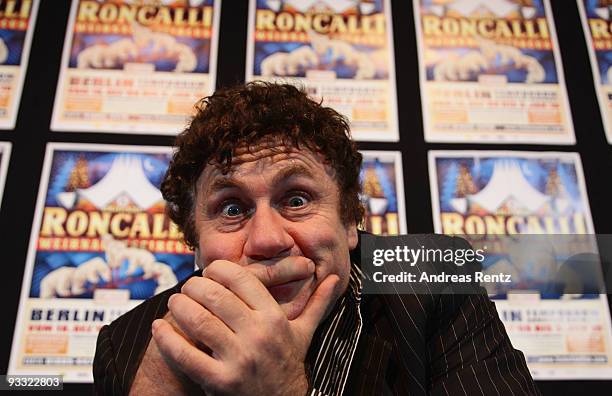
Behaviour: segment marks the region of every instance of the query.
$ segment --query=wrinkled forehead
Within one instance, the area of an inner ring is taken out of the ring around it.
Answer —
[[[216,181],[222,179],[238,179],[254,175],[264,175],[273,176],[278,173],[295,174],[317,178],[326,175],[335,182],[335,173],[324,156],[304,146],[296,147],[284,145],[278,145],[271,142],[261,142],[256,144],[239,146],[234,151],[229,169],[219,164],[207,164],[198,179],[198,187],[204,191]]]

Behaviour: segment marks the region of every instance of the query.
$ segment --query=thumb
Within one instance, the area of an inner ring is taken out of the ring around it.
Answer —
[[[314,292],[310,298],[308,303],[300,315],[291,322],[292,327],[308,340],[310,341],[317,327],[324,317],[328,309],[335,302],[334,293],[336,286],[340,283],[340,279],[336,274],[327,276]]]

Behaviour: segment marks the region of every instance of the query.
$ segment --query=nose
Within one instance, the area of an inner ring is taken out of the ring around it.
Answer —
[[[269,206],[258,206],[255,212],[249,221],[247,240],[244,247],[244,254],[251,259],[256,260],[262,260],[285,256],[290,252],[294,245],[293,239],[284,226],[284,219],[275,209]]]

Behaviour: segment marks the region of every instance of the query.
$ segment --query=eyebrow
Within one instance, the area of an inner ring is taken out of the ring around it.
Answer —
[[[274,175],[271,184],[274,185],[281,183],[281,182],[294,177],[306,177],[312,179],[314,179],[312,172],[305,166],[298,164],[293,164],[284,168]],[[246,184],[241,180],[232,176],[228,177],[218,177],[206,188],[207,195],[211,195],[219,192],[225,189],[230,189],[234,188],[239,189],[247,189]]]

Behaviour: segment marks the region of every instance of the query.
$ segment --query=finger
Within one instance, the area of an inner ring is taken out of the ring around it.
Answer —
[[[308,303],[302,312],[298,317],[291,321],[291,326],[298,331],[310,341],[316,329],[324,317],[327,311],[335,301],[335,289],[341,279],[336,275],[328,275],[317,288],[310,298]]]
[[[217,282],[230,290],[251,308],[257,310],[267,310],[273,307],[280,309],[277,303],[262,283],[257,277],[244,267],[232,262],[224,260],[216,260],[209,264],[205,269],[204,276]]]
[[[315,271],[315,265],[313,261],[303,256],[290,256],[280,260],[270,261],[271,260],[256,262],[245,267],[256,276],[267,288],[293,281],[304,279],[313,275]]]
[[[152,335],[162,355],[172,366],[176,367],[197,383],[203,384],[217,377],[221,369],[221,363],[192,345],[188,342],[172,328],[172,326],[162,319],[156,319],[152,325]]]
[[[249,325],[248,320],[252,313],[251,309],[244,302],[228,289],[215,281],[204,277],[192,277],[182,287],[181,292],[194,300],[206,308],[227,325],[232,331],[237,332]]]
[[[218,318],[214,316],[211,312],[189,297],[179,293],[171,296],[168,303],[169,309],[182,331],[195,342],[211,349],[222,357],[225,357],[237,350],[235,334]]]

